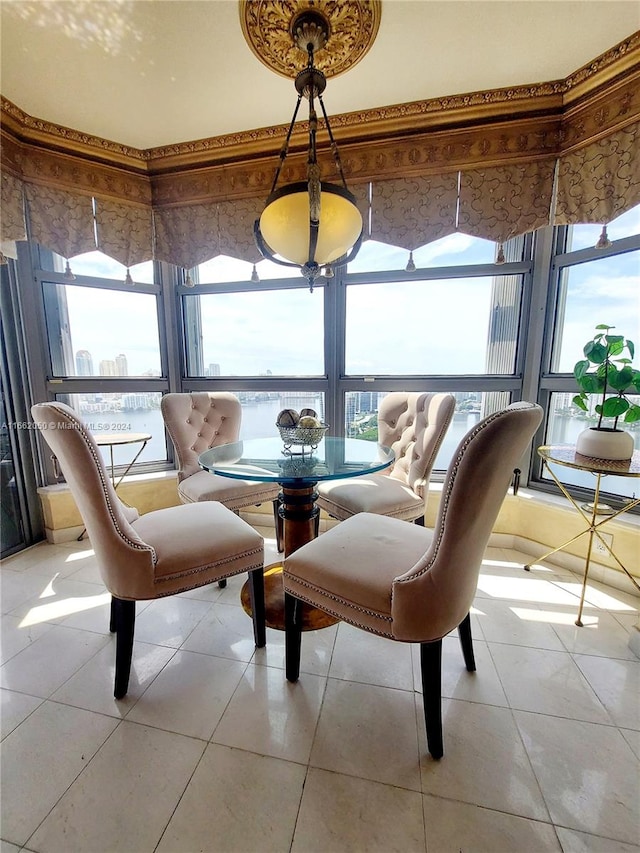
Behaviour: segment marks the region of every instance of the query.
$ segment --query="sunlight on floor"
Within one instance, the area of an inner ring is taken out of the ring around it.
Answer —
[[[20,628],[29,627],[41,623],[61,618],[108,604],[112,596],[106,592],[98,595],[69,598],[63,599],[39,606],[31,608],[19,625]]]
[[[525,621],[542,622],[546,623],[570,625],[575,624],[576,616],[576,612],[564,612],[512,607],[511,606],[510,611],[519,618]],[[586,615],[583,612],[582,619],[584,627],[592,626],[597,627],[600,620],[598,616]]]
[[[510,568],[523,570],[523,563],[505,560],[494,560],[485,558],[482,562],[482,566],[489,566],[503,568]],[[531,569],[535,568],[536,571],[545,572],[552,574],[554,570],[542,565],[535,564],[535,567],[532,563]]]
[[[613,595],[594,588],[588,584],[585,597],[585,601],[592,605],[602,609],[620,611],[633,612],[637,612],[638,608],[626,603]],[[558,581],[558,586],[579,597],[582,584],[560,581]]]
[[[53,588],[54,581],[59,577],[59,573],[56,573],[49,583],[45,587],[39,596],[39,598],[48,598],[57,594]]]
[[[478,581],[478,590],[496,598],[535,602],[573,605],[578,603],[579,596],[573,595],[568,591],[561,588],[557,585],[546,580],[536,580],[523,572],[523,578],[507,577],[500,575],[493,575],[481,574]]]
[[[78,551],[71,554],[65,559],[65,563],[69,563],[95,556],[95,553],[93,549],[89,549],[84,551]]]

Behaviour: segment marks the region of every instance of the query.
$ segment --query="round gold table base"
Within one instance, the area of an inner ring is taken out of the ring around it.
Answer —
[[[266,622],[267,627],[278,630],[284,630],[285,621],[284,612],[284,592],[282,578],[282,563],[276,563],[265,567],[264,574]],[[317,608],[305,604],[302,609],[302,631],[309,631],[328,627],[341,621]],[[241,593],[241,605],[247,614],[252,615],[249,587],[248,580],[243,586]]]

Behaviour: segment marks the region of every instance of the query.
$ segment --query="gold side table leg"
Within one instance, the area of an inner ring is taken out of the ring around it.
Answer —
[[[621,508],[604,517],[601,521],[597,521],[602,472],[594,472],[596,477],[596,483],[593,502],[590,506],[591,516],[586,515],[582,506],[578,504],[557,477],[546,459],[542,459],[551,477],[562,493],[570,502],[586,522],[587,527],[561,545],[547,552],[541,557],[537,558],[536,562],[543,561],[555,553],[562,550],[585,534],[589,534],[583,579],[576,625],[582,627],[582,618],[587,582],[591,563],[594,535],[601,542],[611,557],[629,578],[639,591],[640,586],[604,539],[600,532],[600,528],[623,513],[640,504],[640,498],[631,501]],[[523,566],[526,571],[530,571],[531,564]]]
[[[596,527],[597,510],[599,502],[600,484],[601,474],[596,474],[596,484],[592,512],[589,529],[589,536],[581,594],[577,617],[575,623],[578,627],[582,627],[583,623],[581,618],[584,605],[588,575],[590,567],[594,534]]]

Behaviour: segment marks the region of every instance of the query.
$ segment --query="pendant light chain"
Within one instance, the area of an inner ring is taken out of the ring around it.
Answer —
[[[281,151],[270,194],[261,215],[254,223],[254,234],[259,251],[266,258],[282,266],[296,267],[308,281],[311,292],[315,281],[324,268],[326,277],[331,277],[334,267],[345,266],[357,255],[363,238],[363,220],[354,195],[349,191],[338,151],[322,96],[326,85],[326,77],[314,64],[315,53],[325,46],[329,33],[326,19],[314,8],[300,14],[292,31],[297,46],[307,54],[307,63],[294,79],[298,96],[293,116]],[[303,95],[309,103],[307,164],[306,179],[278,187]],[[321,114],[327,129],[331,149],[340,180],[334,183],[321,180],[321,169],[317,157],[317,138],[319,123],[316,100],[320,102]]]
[[[347,185],[339,152],[329,121],[321,93],[318,97],[328,133],[330,144],[334,159],[340,178],[345,189],[347,188]]]
[[[302,98],[301,92],[298,97],[291,122],[284,142],[279,155],[279,161],[271,188],[271,193],[273,193],[276,187],[280,174],[282,168],[287,155],[291,137],[296,120]]]

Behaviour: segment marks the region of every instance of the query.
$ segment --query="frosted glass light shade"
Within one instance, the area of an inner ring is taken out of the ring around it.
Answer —
[[[299,182],[281,188],[272,193],[259,220],[259,228],[264,241],[272,252],[290,262],[302,266],[313,260],[320,266],[332,263],[349,252],[362,233],[362,217],[357,207],[355,198],[348,190],[333,184],[322,182],[318,237],[315,252],[310,257],[310,216],[308,186],[306,182]]]

